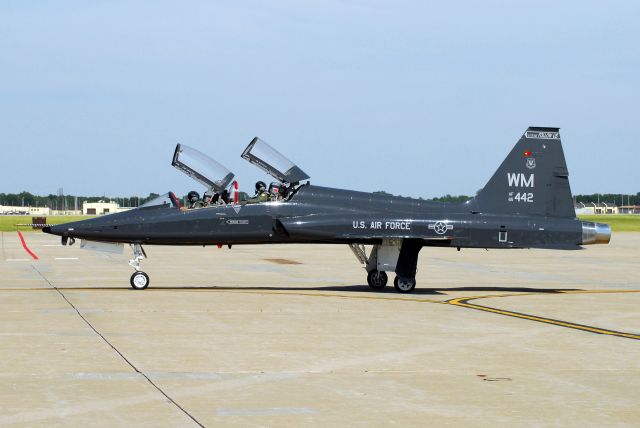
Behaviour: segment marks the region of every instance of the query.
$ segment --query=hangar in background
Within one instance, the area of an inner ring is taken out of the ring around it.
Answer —
[[[109,201],[104,201],[103,200],[96,202],[83,202],[82,209],[82,215],[100,215],[116,213],[127,211],[131,209],[130,207],[121,207],[117,202]]]

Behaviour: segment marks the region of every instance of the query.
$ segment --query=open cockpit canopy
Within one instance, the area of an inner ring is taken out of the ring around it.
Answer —
[[[281,182],[286,183],[293,184],[309,178],[309,176],[297,166],[283,155],[265,142],[256,136],[249,144],[242,154],[241,157],[262,169],[270,175],[274,177]]]
[[[207,189],[216,193],[220,193],[226,189],[233,179],[235,175],[215,160],[195,149],[178,143],[175,150],[172,163],[173,166],[190,177],[207,187]]]
[[[181,204],[173,192],[169,192],[152,199],[141,205],[139,208],[181,208]]]

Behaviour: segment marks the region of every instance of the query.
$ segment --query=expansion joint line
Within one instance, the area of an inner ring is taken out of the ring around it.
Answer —
[[[52,283],[32,264],[32,267],[44,281],[56,291],[77,314],[94,333],[98,336],[111,348],[137,373],[146,379],[146,381],[189,418],[199,426],[204,428],[204,425],[188,412],[155,383],[143,372],[140,370],[119,350],[102,334],[93,326],[70,300],[66,296],[59,288]]]
[[[507,316],[538,322],[579,330],[592,333],[619,337],[637,340],[640,340],[640,335],[613,330],[605,329],[587,325],[574,323],[522,313],[494,308],[486,306],[469,303],[472,300],[488,298],[505,297],[517,296],[522,294],[510,294],[506,295],[490,295],[470,297],[459,298],[448,300],[443,303],[466,308]]]

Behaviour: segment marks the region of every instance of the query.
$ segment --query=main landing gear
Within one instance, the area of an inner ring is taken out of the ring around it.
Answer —
[[[380,290],[384,288],[387,284],[388,278],[387,273],[383,271],[373,270],[368,273],[367,278],[368,285],[375,290]],[[398,292],[403,293],[411,293],[415,289],[416,283],[415,278],[408,278],[396,276],[394,280],[394,287]]]
[[[364,245],[358,244],[349,244],[350,247],[356,257],[364,266],[367,271],[367,282],[370,287],[375,290],[382,290],[387,285],[388,279],[386,271],[393,271],[397,274],[394,280],[394,287],[398,293],[411,293],[415,289],[416,283],[415,275],[416,273],[418,253],[423,244],[418,240],[405,239],[401,240],[386,240],[380,245],[374,245],[368,256]]]
[[[388,278],[386,272],[377,270],[373,270],[367,274],[367,284],[375,290],[382,290],[387,284]],[[416,278],[405,278],[397,275],[393,281],[393,285],[398,293],[411,293],[416,286]]]
[[[374,289],[380,289],[384,288],[387,284],[388,280],[388,275],[383,271],[373,270],[368,273],[367,277],[367,281],[369,286]]]
[[[407,278],[396,276],[394,280],[394,286],[397,291],[401,293],[411,293],[414,289],[416,285],[416,281],[415,278]]]
[[[150,282],[149,276],[144,272],[140,270],[140,261],[148,257],[140,244],[130,244],[133,251],[134,258],[129,261],[129,265],[133,267],[136,271],[132,275],[130,279],[130,284],[132,288],[138,290],[142,290],[147,288]]]

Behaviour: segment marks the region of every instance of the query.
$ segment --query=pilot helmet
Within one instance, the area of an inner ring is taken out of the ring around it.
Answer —
[[[192,204],[200,199],[199,193],[195,191],[190,191],[188,194],[188,199]]]
[[[255,188],[257,193],[264,192],[262,191],[266,190],[266,183],[262,181],[258,181],[257,183],[256,181]]]
[[[207,203],[208,203],[212,200],[213,196],[213,195],[207,192],[206,191],[203,195],[203,201]]]

